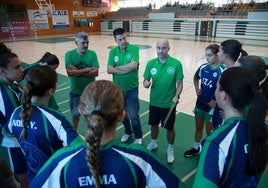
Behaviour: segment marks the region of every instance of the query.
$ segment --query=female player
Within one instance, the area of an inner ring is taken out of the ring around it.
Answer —
[[[59,64],[59,60],[57,56],[53,54],[49,53],[51,52],[46,52],[42,57],[40,60],[35,63],[29,65],[25,67],[23,71],[24,71],[24,76],[26,75],[28,71],[34,67],[39,66],[48,66],[55,70],[58,68]],[[49,100],[48,106],[53,109],[58,110],[59,110],[59,107],[56,101],[54,96],[51,96]]]
[[[252,72],[256,75],[258,79],[260,84],[260,88],[266,100],[268,101],[268,84],[267,71],[268,67],[263,59],[257,56],[253,55],[247,55],[249,56],[244,56],[239,59],[235,64],[235,66],[240,66],[245,68]],[[266,129],[266,140],[267,150],[268,148],[268,112],[265,119]],[[267,171],[268,169],[268,162],[267,160],[266,169]],[[267,113],[268,111],[268,105],[267,107]]]
[[[45,165],[31,183],[30,188],[41,187],[67,187],[71,188],[84,187],[114,187],[123,188],[144,187],[148,184],[148,187],[167,187],[172,188],[181,186],[179,179],[162,164],[158,160],[155,155],[139,144],[134,144],[126,145],[115,140],[114,141],[117,122],[122,121],[125,114],[124,107],[124,99],[121,89],[115,84],[110,81],[100,80],[91,83],[86,87],[81,96],[79,110],[81,115],[85,116],[86,120],[87,130],[86,145],[74,145],[65,148],[56,153]]]
[[[259,82],[256,76],[248,70],[242,67],[231,67],[224,71],[219,79],[215,93],[217,103],[224,112],[224,123],[205,139],[201,154],[193,187],[195,188],[234,187],[249,187],[253,188],[257,186],[261,176],[264,171],[267,157],[265,130],[266,101],[259,88]]]
[[[229,39],[224,41],[220,44],[219,51],[217,54],[220,61],[221,62],[226,65],[227,68],[234,66],[236,62],[239,57],[242,57],[247,55],[247,52],[242,48],[242,44],[237,40],[233,39]],[[223,121],[222,115],[223,116],[222,112],[216,104],[213,115],[212,120],[213,127],[214,129],[221,125],[221,124]]]
[[[23,73],[20,60],[18,56],[14,53],[13,53],[8,49],[5,50],[3,44],[0,45],[1,48],[0,65],[0,131],[4,125],[9,121],[11,115],[15,108],[20,105],[20,100],[22,91],[18,83],[23,77]],[[0,140],[1,144],[0,149],[2,152],[7,154],[9,161],[6,162],[10,168],[11,171],[18,177],[20,184],[22,188],[27,188],[27,178],[26,161],[20,147],[19,146],[16,141],[2,136],[0,133]]]
[[[57,56],[53,54],[49,53],[51,52],[46,52],[42,57],[42,58],[35,63],[29,65],[24,68],[24,76],[26,75],[28,71],[34,67],[39,66],[48,66],[55,70],[58,68],[59,64],[59,60]]]
[[[220,64],[217,54],[219,50],[219,45],[215,44],[210,44],[205,50],[206,60],[207,58],[207,63],[201,65],[196,72],[193,79],[197,97],[196,105],[194,110],[195,118],[195,123],[196,127],[195,132],[195,139],[193,148],[192,148],[184,153],[184,157],[191,157],[197,154],[199,154],[200,150],[201,141],[203,133],[204,123],[206,126],[206,135],[210,134],[213,129],[212,120],[212,115],[214,110],[215,104],[214,92],[215,92],[217,82],[221,74],[226,68],[221,62]]]
[[[25,78],[27,84],[23,92],[22,101],[22,105],[13,112],[8,124],[4,127],[3,134],[7,136],[11,135],[17,138],[24,153],[27,161],[28,181],[29,183],[39,170],[53,153],[64,146],[68,145],[78,137],[78,135],[64,115],[59,112],[47,107],[49,99],[55,92],[57,79],[57,74],[54,69],[47,66],[39,66],[31,69],[27,74]]]

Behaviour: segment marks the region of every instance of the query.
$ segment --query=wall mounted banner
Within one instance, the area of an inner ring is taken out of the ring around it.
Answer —
[[[54,30],[55,29],[64,29],[69,27],[69,22],[68,11],[66,10],[54,10],[52,16],[52,21]]]
[[[72,11],[73,17],[84,17],[84,11]]]
[[[27,11],[30,24],[30,26],[31,30],[40,29],[48,29],[49,27],[48,18],[47,14],[45,14],[41,12],[37,9],[37,10],[28,9]]]
[[[87,17],[97,17],[97,11],[87,11]]]

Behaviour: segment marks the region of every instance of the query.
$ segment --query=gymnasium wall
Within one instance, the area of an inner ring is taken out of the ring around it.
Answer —
[[[0,33],[0,38],[15,37],[21,35],[40,36],[45,35],[49,35],[66,34],[75,33],[80,31],[91,32],[100,31],[100,20],[104,17],[106,12],[108,12],[112,9],[116,9],[118,5],[118,0],[110,0],[111,6],[89,7],[82,7],[82,0],[50,0],[51,4],[54,4],[55,8],[55,15],[58,14],[55,17],[42,14],[36,15],[39,9],[37,3],[33,0],[27,0],[23,1],[19,0],[1,0],[0,5],[0,24],[1,28]],[[68,23],[55,25],[57,21],[57,17],[61,16],[65,17]],[[14,11],[11,15],[7,15],[3,9],[7,9],[8,5],[8,9]],[[31,13],[31,17],[34,17],[34,19],[38,19],[37,21],[33,21],[29,17],[29,9]],[[25,11],[21,13],[21,11],[26,10],[26,16]],[[45,1],[49,3],[49,0]]]
[[[108,31],[110,32],[117,27],[123,27],[126,31],[130,32],[141,33],[160,33],[175,34],[188,35],[207,36],[233,38],[256,39],[264,40],[268,40],[268,19],[217,19],[197,18],[181,19],[177,18],[171,19],[148,19],[140,19],[126,20],[115,19],[111,20],[107,19],[103,19],[101,22],[101,31]]]

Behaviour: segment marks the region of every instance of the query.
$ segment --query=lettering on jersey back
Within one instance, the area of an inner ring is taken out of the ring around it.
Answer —
[[[14,126],[19,127],[23,127],[23,125],[22,120],[14,120],[12,121]],[[30,121],[27,127],[29,129],[37,129],[36,125],[35,127],[36,122]]]
[[[112,174],[108,175],[105,175],[99,176],[100,181],[102,185],[118,184],[117,183],[115,176]],[[85,176],[83,177],[79,177],[78,179],[80,187],[81,186],[86,186],[93,185],[94,183],[94,178],[91,176]]]

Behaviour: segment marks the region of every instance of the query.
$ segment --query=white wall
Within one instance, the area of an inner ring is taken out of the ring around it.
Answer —
[[[264,20],[268,20],[268,12],[248,12],[248,19],[253,19]]]

